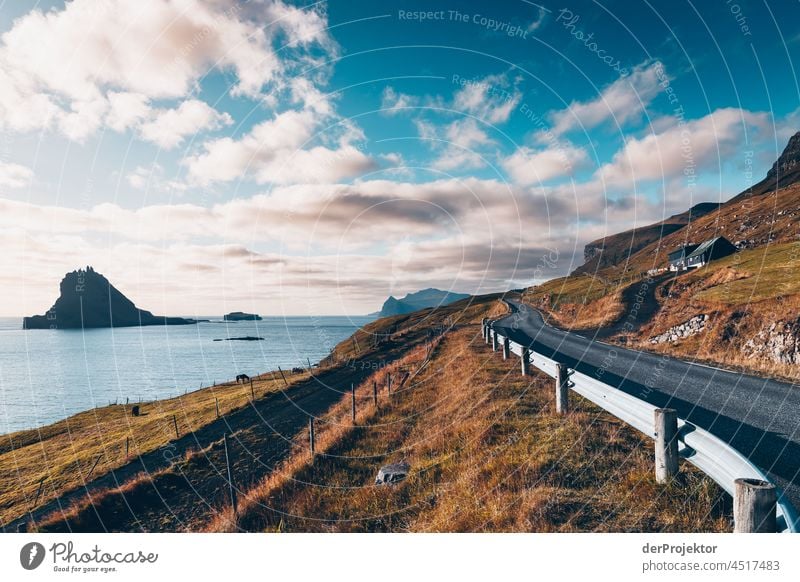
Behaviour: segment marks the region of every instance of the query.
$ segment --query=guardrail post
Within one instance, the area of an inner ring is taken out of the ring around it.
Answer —
[[[492,330],[492,349],[495,353],[498,350],[499,340],[498,334],[496,330]]]
[[[559,414],[566,414],[569,410],[568,369],[566,364],[560,363],[557,364],[556,389],[556,412]]]
[[[502,348],[503,358],[505,360],[509,359],[510,355],[510,340],[507,336],[503,340],[503,344]]]
[[[484,340],[486,339],[487,331],[487,318],[482,318],[481,325],[482,336]]]
[[[747,479],[741,478],[735,480],[734,501],[734,533],[773,533],[777,532],[776,513],[777,494],[775,486],[771,483],[756,479]]]
[[[678,438],[677,411],[673,409],[655,409],[654,417],[655,423],[655,467],[656,481],[662,484],[671,480],[678,474]]]
[[[485,343],[488,344],[490,343],[491,339],[492,330],[491,325],[488,321],[486,326],[485,333]]]
[[[526,347],[523,346],[521,350],[521,372],[523,376],[529,375],[529,370],[530,350]]]

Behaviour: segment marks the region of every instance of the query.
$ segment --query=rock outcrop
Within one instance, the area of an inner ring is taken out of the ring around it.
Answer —
[[[253,314],[241,312],[231,312],[231,313],[224,315],[224,321],[260,321],[263,319],[257,314]]]
[[[658,344],[677,341],[700,333],[705,330],[708,320],[708,316],[704,314],[700,314],[683,323],[669,329],[665,332],[649,339],[651,344]]]
[[[750,357],[757,357],[783,364],[800,364],[800,318],[794,320],[774,322],[762,329],[744,344],[743,349],[744,353]]]
[[[71,329],[121,327],[158,325],[181,325],[197,323],[196,320],[173,317],[155,316],[151,312],[139,309],[102,275],[87,267],[66,274],[60,285],[60,296],[46,314],[23,318],[23,329]]]

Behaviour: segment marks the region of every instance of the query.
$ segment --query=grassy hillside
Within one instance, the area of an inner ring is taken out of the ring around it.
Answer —
[[[245,385],[229,382],[174,398],[138,404],[143,414],[137,417],[130,415],[133,404],[100,407],[74,415],[62,421],[37,429],[16,432],[0,436],[0,523],[4,523],[66,492],[83,486],[86,480],[97,478],[123,466],[139,456],[149,453],[216,420],[218,405],[220,415],[224,416],[248,406],[254,392],[256,399],[285,390],[284,382],[277,372],[254,378],[252,394],[249,383]],[[290,387],[308,377],[307,373],[286,375]],[[174,431],[177,422],[178,436]]]
[[[239,518],[234,520],[224,476],[224,453],[219,434],[208,433],[215,423],[198,432],[198,446],[184,449],[167,469],[135,476],[67,504],[67,508],[37,519],[35,526],[40,531],[366,531],[729,531],[729,501],[713,483],[686,466],[674,486],[658,486],[652,478],[652,443],[577,396],[574,411],[565,420],[552,411],[551,380],[542,375],[522,379],[517,358],[506,363],[481,342],[480,318],[502,314],[506,308],[493,296],[374,322],[337,347],[313,379],[298,380],[291,390],[262,398],[225,418],[239,502]],[[404,459],[411,463],[411,477],[399,486],[375,487],[372,483],[380,465]],[[316,456],[312,462],[308,448],[308,413],[316,418]],[[349,383],[356,385],[357,416],[355,425],[351,419]],[[373,404],[373,381],[379,389],[378,407]],[[389,374],[394,379],[391,397],[386,390]]]
[[[378,371],[358,388],[359,415],[354,426],[346,400],[319,420],[319,453],[312,463],[306,447],[307,432],[297,436],[297,453],[270,477],[247,491],[236,518],[228,506],[209,527],[209,531],[418,532],[459,531],[729,531],[724,498],[718,487],[686,465],[679,480],[671,486],[658,486],[653,479],[651,442],[578,396],[573,411],[566,419],[554,413],[550,378],[538,373],[526,379],[520,375],[518,358],[507,362],[482,343],[478,324],[460,326],[435,343],[432,352],[417,350],[389,369]],[[396,486],[374,486],[374,479],[380,465],[403,460],[412,466],[409,479]],[[390,397],[384,390],[386,374],[398,375],[403,369],[420,371],[416,377]],[[371,401],[372,381],[381,387],[377,408]]]

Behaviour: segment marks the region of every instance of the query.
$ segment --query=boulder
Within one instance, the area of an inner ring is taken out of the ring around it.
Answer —
[[[402,462],[390,464],[381,467],[375,480],[375,485],[390,485],[395,484],[405,479],[408,475],[411,466],[403,460]]]

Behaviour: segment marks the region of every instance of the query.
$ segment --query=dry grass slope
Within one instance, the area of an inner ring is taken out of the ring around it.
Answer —
[[[516,357],[506,363],[482,343],[478,324],[453,330],[434,350],[429,364],[390,401],[382,388],[378,409],[371,404],[371,381],[383,386],[387,370],[380,370],[359,389],[359,416],[355,426],[349,421],[347,401],[322,418],[321,453],[312,463],[303,449],[270,477],[247,493],[237,522],[228,507],[211,526],[210,531],[418,532],[461,531],[730,531],[726,497],[715,484],[685,465],[677,482],[666,487],[654,483],[651,443],[618,421],[577,396],[573,412],[564,419],[553,413],[551,380],[543,375],[521,378]],[[405,459],[412,467],[410,478],[395,487],[374,487],[373,481],[380,465]],[[424,352],[413,352],[390,371],[418,367],[424,359]],[[308,435],[301,434],[298,443],[302,444]]]

